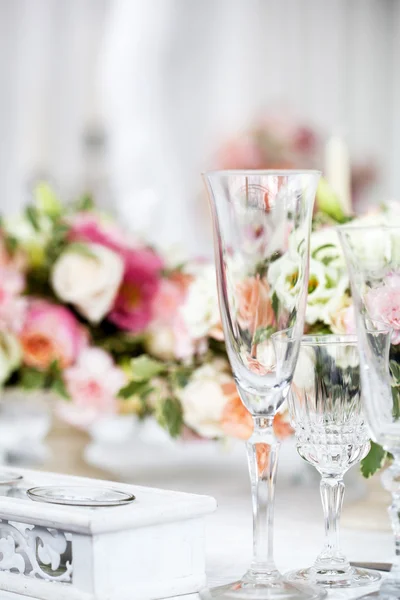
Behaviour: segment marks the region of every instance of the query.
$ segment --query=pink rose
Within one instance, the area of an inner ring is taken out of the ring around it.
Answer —
[[[393,274],[388,276],[384,284],[378,287],[370,289],[367,293],[365,300],[369,315],[373,319],[380,321],[390,326],[393,330],[392,339],[392,343],[396,345],[400,343],[400,275]]]
[[[153,301],[159,289],[162,268],[163,264],[160,258],[153,251],[146,249],[140,250],[132,250],[125,254],[125,271],[122,283],[119,289],[116,300],[109,316],[109,320],[122,329],[135,333],[143,331],[153,318]]]
[[[17,333],[22,329],[25,318],[27,303],[26,299],[21,296],[25,286],[25,282],[23,274],[11,267],[4,266],[0,266],[0,329],[6,329]]]
[[[192,280],[192,276],[182,273],[175,273],[168,279],[162,279],[152,304],[153,318],[149,331],[148,346],[151,353],[159,358],[166,360],[175,358],[179,360],[190,360],[196,351],[196,345],[194,340],[190,336],[180,310],[185,300],[189,284]]]
[[[73,241],[95,243],[106,247],[120,254],[123,254],[133,248],[134,244],[132,238],[115,223],[107,221],[95,213],[87,212],[82,212],[73,216],[70,221],[71,228],[69,234],[69,239]]]
[[[50,366],[53,361],[57,360],[61,368],[67,367],[74,363],[79,353],[87,342],[85,332],[72,313],[65,307],[39,300],[32,302],[28,309],[25,322],[20,337],[24,363],[29,366],[44,370]]]
[[[116,413],[118,404],[117,399],[118,392],[126,383],[126,377],[123,371],[113,363],[112,357],[100,348],[88,347],[82,351],[75,365],[65,370],[64,375],[65,384],[72,401],[60,403],[58,412],[62,418],[71,424],[81,427],[86,427],[90,425],[97,419],[102,416]]]

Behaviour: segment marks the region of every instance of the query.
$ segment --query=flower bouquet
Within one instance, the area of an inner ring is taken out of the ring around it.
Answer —
[[[122,229],[110,216],[96,210],[91,199],[86,196],[69,205],[63,205],[49,185],[42,182],[34,189],[34,199],[21,214],[2,219],[0,249],[0,382],[3,387],[30,390],[48,390],[59,399],[56,409],[65,420],[79,427],[88,427],[98,419],[108,415],[133,413],[140,418],[152,416],[174,437],[182,435],[216,438],[228,435],[249,436],[253,422],[240,403],[225,353],[220,322],[213,265],[199,261],[180,263],[158,252]],[[243,313],[251,312],[255,282],[251,280],[243,291]],[[282,434],[291,432],[283,414],[277,421],[277,428]]]
[[[134,414],[140,419],[152,417],[173,437],[218,439],[230,436],[246,439],[252,434],[252,418],[240,401],[225,352],[217,299],[214,265],[203,261],[179,261],[163,254],[122,229],[111,216],[98,211],[88,195],[69,205],[63,205],[49,184],[42,182],[35,187],[33,201],[22,214],[5,218],[1,222],[0,248],[0,382],[3,387],[30,390],[49,390],[57,399],[56,404],[59,414],[70,423],[85,428],[104,417],[119,414]],[[309,290],[306,325],[308,331],[342,333],[353,329],[350,292],[343,257],[335,232],[326,227],[312,232]],[[291,306],[291,294],[296,284],[296,270],[286,256],[277,254],[267,285],[262,282],[255,272],[241,279],[239,317],[248,324],[258,314],[253,330],[254,339],[267,353],[277,314]],[[291,429],[284,411],[275,418],[275,431],[281,438],[290,435]],[[259,246],[258,223],[249,223],[249,242],[252,252],[264,253]],[[367,473],[376,469],[367,460]],[[388,218],[392,219],[393,207],[388,207]],[[256,310],[261,298],[263,311]],[[327,187],[324,192],[336,200]]]

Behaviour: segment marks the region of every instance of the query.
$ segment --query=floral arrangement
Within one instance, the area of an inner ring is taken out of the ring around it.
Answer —
[[[185,435],[214,438],[230,435],[249,437],[253,422],[240,402],[226,356],[220,323],[213,264],[198,262],[177,264],[123,230],[110,216],[96,210],[90,198],[86,196],[65,207],[48,184],[41,182],[34,190],[34,200],[23,213],[2,219],[0,237],[0,384],[5,387],[19,386],[27,390],[49,390],[63,400],[57,403],[59,414],[71,423],[86,428],[98,418],[117,413],[134,413],[140,417],[153,415],[172,436]],[[276,428],[280,434],[289,433],[290,428],[281,414],[277,419]]]
[[[247,439],[251,434],[253,425],[251,417],[240,401],[226,355],[219,313],[213,264],[201,261],[178,263],[125,232],[110,216],[96,210],[92,200],[87,196],[65,207],[47,183],[39,183],[34,191],[34,200],[22,214],[2,219],[0,235],[0,385],[7,387],[19,386],[27,390],[49,390],[60,398],[56,407],[63,418],[80,427],[88,427],[98,418],[117,413],[134,413],[140,418],[152,416],[173,436],[216,438],[231,436]],[[320,230],[320,215],[325,213],[319,207],[312,236],[306,328],[309,332],[349,332],[354,330],[348,281],[342,252],[335,232],[326,225]],[[290,288],[278,282],[295,280],[292,263],[283,256],[275,262],[276,280],[270,282],[281,306],[291,306]],[[249,278],[241,291],[240,312],[244,320],[251,312],[258,280]],[[400,219],[398,205],[393,205],[363,220]],[[290,435],[292,430],[283,412],[275,418],[275,431],[281,438]],[[325,187],[331,215],[341,213],[335,196]]]
[[[270,112],[238,134],[225,142],[219,149],[214,159],[215,164],[222,169],[276,169],[311,168],[322,169],[321,159],[324,154],[323,149],[324,141],[323,136],[310,126],[299,123],[287,114],[282,112],[274,113]],[[376,167],[368,161],[351,165],[351,189],[352,205],[354,209],[367,188],[376,180]],[[320,216],[326,222],[341,222],[344,216],[339,203],[329,201],[331,196],[323,181],[317,193],[317,205],[322,211]]]

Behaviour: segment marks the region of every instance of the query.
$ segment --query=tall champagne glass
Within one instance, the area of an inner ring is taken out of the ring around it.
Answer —
[[[395,539],[396,554],[389,577],[383,581],[380,590],[380,597],[387,599],[400,598],[400,227],[381,226],[367,227],[344,226],[338,230],[348,267],[355,311],[364,401],[364,411],[374,440],[394,456],[393,465],[383,473],[382,479],[384,487],[392,493],[392,504],[389,511]]]
[[[204,177],[208,189],[213,220],[217,279],[221,317],[229,359],[241,399],[253,417],[255,431],[247,443],[247,450],[253,503],[253,560],[247,573],[235,584],[217,588],[211,591],[212,596],[250,599],[317,598],[325,595],[321,589],[285,582],[275,566],[273,551],[273,526],[274,496],[279,444],[273,430],[274,416],[287,396],[297,359],[300,341],[303,332],[308,282],[309,240],[314,200],[320,173],[316,171],[289,171],[216,171],[206,173]],[[293,343],[288,344],[284,365],[278,372],[275,347],[270,335],[285,330]]]

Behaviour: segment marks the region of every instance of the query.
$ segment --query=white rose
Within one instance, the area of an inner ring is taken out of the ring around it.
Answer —
[[[0,385],[6,382],[13,371],[20,366],[22,354],[20,345],[16,337],[12,334],[3,330],[0,334]]]
[[[208,265],[200,268],[195,274],[195,278],[190,285],[187,293],[186,300],[181,310],[184,321],[189,334],[194,340],[208,335],[209,331],[220,322],[220,316],[216,283],[215,269],[213,265]]]
[[[152,327],[146,337],[145,343],[147,352],[151,355],[161,360],[167,361],[175,359],[175,347],[176,345],[175,336],[172,328],[161,326]]]
[[[108,313],[112,306],[123,276],[124,266],[122,259],[113,251],[103,246],[96,244],[86,244],[87,254],[80,251],[74,250],[73,246],[65,251],[58,259],[54,265],[51,279],[54,290],[60,299],[73,305],[86,318],[91,322],[97,323]]]
[[[177,392],[178,397],[182,404],[184,421],[186,425],[198,433],[201,437],[212,438],[219,437],[223,435],[221,424],[222,413],[226,403],[227,399],[222,390],[222,384],[231,382],[232,378],[224,369],[228,367],[226,361],[214,361],[213,363],[204,365],[196,370],[193,374],[188,384]]]

